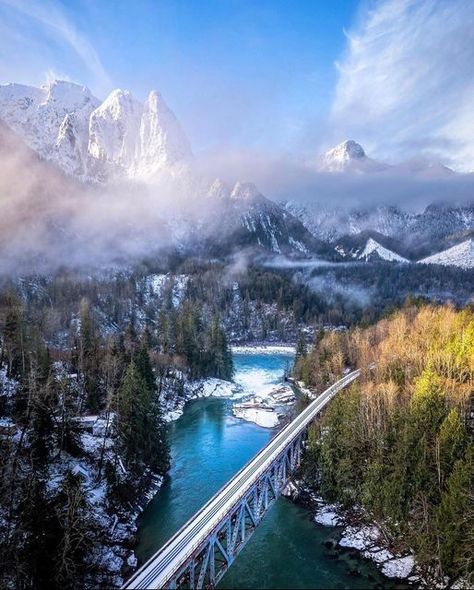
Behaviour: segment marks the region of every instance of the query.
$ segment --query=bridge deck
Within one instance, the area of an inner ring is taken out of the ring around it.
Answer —
[[[123,588],[134,589],[163,588],[176,572],[213,531],[266,469],[304,430],[335,394],[360,376],[360,370],[350,373],[338,381],[320,395],[288,425],[283,429],[250,461],[205,504],[187,523],[128,580]]]

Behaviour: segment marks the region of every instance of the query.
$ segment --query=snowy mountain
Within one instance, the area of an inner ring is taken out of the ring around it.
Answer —
[[[443,178],[448,178],[456,174],[453,170],[438,162],[433,162],[422,159],[413,159],[394,164],[389,164],[368,157],[363,147],[354,140],[346,140],[318,157],[316,164],[317,170],[321,172],[359,174],[384,173],[390,175],[401,175],[416,176],[422,179]]]
[[[85,180],[102,181],[119,177],[146,179],[191,157],[191,151],[189,143],[176,118],[157,91],[152,91],[143,105],[134,99],[130,92],[116,89],[101,103],[86,87],[63,81],[54,81],[39,88],[16,84],[0,85],[0,118],[43,158],[54,162],[66,173]]]
[[[98,107],[99,102],[86,87],[62,81],[55,81],[39,88],[16,84],[0,85],[0,118],[43,158],[54,161],[59,164],[63,170],[72,175],[82,176],[86,174],[88,152],[89,118],[94,109]]]
[[[446,266],[455,266],[466,269],[474,268],[474,239],[469,239],[443,251],[420,260],[418,262],[422,264],[434,264]]]
[[[346,140],[328,151],[320,157],[316,164],[318,170],[322,172],[338,172],[363,173],[376,172],[386,170],[388,166],[375,160],[368,158],[362,146],[353,140]]]
[[[314,237],[337,245],[344,236],[357,236],[366,232],[378,233],[382,236],[393,238],[402,243],[410,258],[419,258],[435,252],[441,242],[474,229],[474,205],[454,206],[447,204],[432,204],[420,213],[407,212],[395,206],[381,206],[359,210],[350,210],[333,207],[322,207],[319,203],[297,204],[290,201],[282,204],[286,211],[297,217]]]
[[[391,262],[399,262],[408,263],[409,261],[405,258],[394,252],[386,248],[370,237],[367,242],[363,251],[357,254],[357,258],[367,261],[371,261],[379,259]]]
[[[339,207],[323,206],[318,202],[301,204],[290,201],[286,201],[281,204],[286,210],[298,218],[314,236],[325,241],[333,242],[345,235],[354,235],[368,230],[372,230],[386,236],[398,235],[411,222],[411,216],[396,207],[389,207],[383,206],[357,211]]]
[[[298,219],[284,210],[277,204],[263,196],[253,184],[237,182],[234,186],[229,186],[217,178],[208,188],[208,192],[194,203],[190,203],[185,211],[180,210],[163,222],[165,226],[173,237],[173,242],[181,253],[197,253],[214,257],[225,256],[241,249],[300,255],[319,254],[332,259],[337,258],[331,246],[314,238]]]
[[[102,102],[84,86],[64,81],[54,81],[39,88],[17,84],[0,85],[0,135],[2,122],[39,158],[34,167],[39,170],[41,194],[46,196],[49,187],[49,202],[59,204],[50,208],[56,227],[65,228],[58,216],[60,207],[66,209],[65,190],[53,189],[48,180],[55,166],[58,173],[56,185],[66,186],[68,181],[76,179],[101,185],[113,181],[127,197],[133,198],[137,190],[136,182],[140,183],[140,195],[146,185],[155,189],[172,210],[166,210],[153,199],[144,209],[160,216],[159,231],[146,233],[148,240],[160,240],[180,249],[189,249],[197,245],[207,251],[216,251],[216,244],[226,250],[249,245],[277,252],[306,253],[323,252],[330,257],[337,257],[334,248],[342,237],[358,235],[368,231],[378,235],[362,236],[356,248],[352,246],[347,251],[365,252],[362,258],[377,257],[391,261],[402,255],[418,259],[449,245],[474,228],[474,207],[456,207],[448,205],[432,205],[420,214],[407,213],[396,207],[383,206],[357,210],[321,206],[317,203],[302,205],[290,202],[278,204],[265,198],[253,184],[240,182],[230,187],[218,179],[204,178],[189,163],[192,158],[191,147],[177,119],[158,92],[152,90],[143,105],[126,90],[115,90]],[[320,160],[318,169],[324,172],[389,173],[395,168],[368,158],[362,146],[351,139],[328,151]],[[413,173],[453,174],[449,169],[413,164]],[[131,218],[123,232],[139,232]],[[403,246],[387,244],[383,236],[396,238]],[[42,169],[40,161],[49,166]],[[22,178],[22,169],[16,176]]]

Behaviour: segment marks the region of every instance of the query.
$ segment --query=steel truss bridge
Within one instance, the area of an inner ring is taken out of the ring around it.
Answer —
[[[126,582],[123,589],[187,589],[212,588],[218,583],[249,539],[265,515],[282,492],[300,462],[303,440],[309,424],[336,394],[360,376],[360,370],[349,373],[327,389],[277,435],[225,485],[160,549]]]

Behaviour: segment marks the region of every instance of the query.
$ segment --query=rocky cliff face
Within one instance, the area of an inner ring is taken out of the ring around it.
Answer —
[[[0,85],[0,118],[43,158],[54,162],[67,174],[86,180],[101,182],[118,177],[147,179],[161,170],[191,157],[191,150],[187,139],[172,111],[167,107],[159,92],[152,91],[143,105],[134,99],[130,92],[116,89],[102,102],[93,96],[88,88],[70,82],[55,81],[39,88],[15,84]]]

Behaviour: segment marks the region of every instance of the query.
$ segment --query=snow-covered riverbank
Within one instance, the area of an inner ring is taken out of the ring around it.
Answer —
[[[421,581],[416,565],[414,555],[408,550],[403,551],[396,549],[393,541],[376,523],[370,523],[362,509],[356,506],[350,511],[345,511],[339,504],[327,504],[319,497],[312,495],[311,503],[317,506],[314,517],[315,523],[325,526],[339,526],[343,527],[338,543],[339,547],[343,549],[354,549],[360,552],[363,557],[374,562],[383,574],[387,577],[393,579],[405,580],[410,583],[417,583]]]
[[[240,388],[236,383],[216,378],[209,378],[200,380],[184,382],[182,394],[177,395],[172,391],[165,391],[162,400],[162,406],[164,421],[169,422],[175,420],[182,416],[185,404],[189,401],[195,399],[211,397],[228,398],[233,398],[238,397],[241,392]]]
[[[279,422],[279,415],[271,408],[266,408],[256,405],[251,402],[237,405],[233,409],[233,415],[237,418],[252,422],[262,427],[269,428],[274,428]]]
[[[295,351],[295,345],[290,343],[274,344],[264,344],[247,345],[236,345],[231,347],[233,354],[267,354],[276,355],[280,354],[287,355],[294,355]]]
[[[233,412],[234,416],[254,423],[260,426],[268,428],[272,428],[278,425],[281,419],[288,415],[289,411],[295,402],[296,398],[292,388],[284,384],[279,384],[272,389],[266,396],[252,396],[244,402],[234,405]]]
[[[240,390],[241,402],[234,404],[233,413],[235,417],[252,422],[262,427],[273,428],[277,426],[282,418],[288,414],[296,399],[293,389],[284,382],[284,375],[288,370],[294,356],[294,347],[288,343],[279,345],[263,345],[236,347],[233,348],[234,359],[236,359],[236,373],[234,379]]]
[[[210,397],[229,398],[235,402],[233,413],[235,417],[252,422],[262,427],[271,428],[277,426],[281,418],[285,416],[295,401],[295,396],[292,388],[283,382],[285,363],[289,364],[294,352],[294,346],[290,344],[272,345],[237,346],[232,348],[234,358],[239,358],[233,382],[212,378],[195,381],[184,381],[180,395],[175,393],[176,388],[172,383],[165,385],[162,397],[162,405],[165,421],[177,420],[183,413],[185,404],[190,400]],[[255,362],[255,355],[262,358]]]

